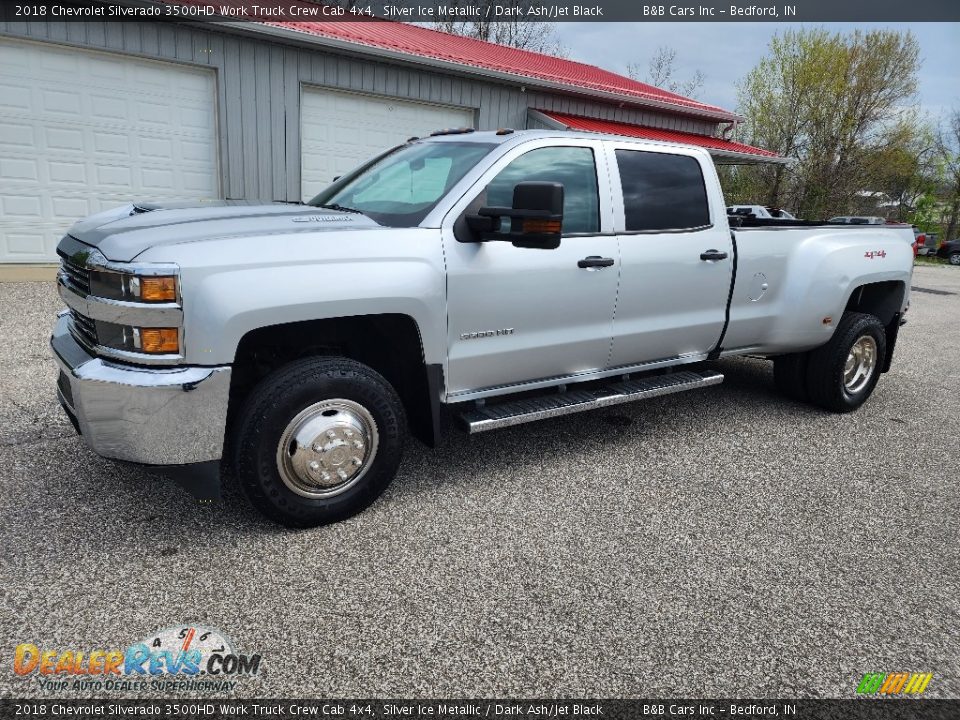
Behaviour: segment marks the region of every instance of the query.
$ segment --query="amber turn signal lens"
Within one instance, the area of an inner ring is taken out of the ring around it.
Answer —
[[[140,286],[141,290],[140,295],[141,300],[155,302],[176,300],[176,280],[174,276],[150,276],[150,277],[140,277]]]
[[[527,219],[523,221],[522,229],[523,233],[557,233],[561,231],[561,221],[557,220],[543,220]]]
[[[177,328],[141,328],[139,331],[140,336],[141,350],[147,353],[159,353],[170,354],[179,352],[179,341]]]

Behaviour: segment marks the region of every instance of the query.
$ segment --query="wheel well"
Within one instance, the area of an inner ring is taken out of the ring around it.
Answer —
[[[425,364],[420,333],[415,320],[409,316],[398,314],[380,314],[315,320],[274,325],[255,329],[245,334],[238,345],[233,367],[228,414],[228,425],[235,417],[246,397],[256,384],[275,369],[296,359],[317,355],[333,355],[351,358],[370,367],[385,377],[395,389],[404,405],[411,431],[417,438],[432,446],[437,442],[435,419],[439,401],[438,392]]]
[[[867,313],[877,316],[883,325],[888,326],[902,307],[905,290],[905,284],[901,281],[885,281],[863,285],[854,290],[844,310]]]
[[[901,322],[900,313],[906,288],[905,283],[898,281],[885,281],[861,286],[852,293],[845,309],[849,311],[854,311],[872,314],[879,318],[885,329],[887,344],[887,350],[881,372],[889,372]]]

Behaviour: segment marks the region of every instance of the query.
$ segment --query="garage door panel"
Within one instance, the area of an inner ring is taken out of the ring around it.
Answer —
[[[4,128],[4,132],[0,137],[0,150],[6,154],[22,150],[25,147],[32,147],[35,143],[35,137],[34,128],[29,125],[15,122],[7,122],[0,115],[0,124]]]
[[[63,118],[71,118],[83,113],[83,99],[80,93],[75,91],[71,92],[50,90],[42,90],[39,95],[40,99],[39,112],[45,113]],[[109,102],[104,98],[104,106],[96,104],[94,113],[96,117],[102,117],[109,118],[108,111]]]
[[[102,60],[97,57],[92,57],[87,64],[87,73],[86,77],[92,80],[111,82],[122,82],[127,79],[127,70],[123,65],[109,60]],[[145,81],[150,75],[149,70],[145,69],[140,72]],[[47,57],[56,57],[52,55]]]
[[[203,132],[212,125],[213,115],[211,109],[201,108],[180,108],[180,123],[184,128],[188,128]]]
[[[115,165],[97,165],[95,170],[96,176],[96,184],[108,187],[112,186],[118,190],[125,188],[129,188],[133,186],[133,174],[130,167]]]
[[[61,161],[47,161],[47,173],[50,185],[61,184],[65,184],[86,185],[90,183],[91,179],[88,174],[88,168],[86,162],[82,161],[77,162]],[[98,177],[93,180],[100,183],[101,179]]]
[[[422,136],[442,127],[473,126],[473,109],[426,104],[378,96],[342,92],[318,88],[303,88],[301,102],[301,177],[303,198],[308,200],[329,184],[334,176],[343,174],[391,146],[402,143],[412,136]]]
[[[49,48],[48,52],[37,55],[35,64],[44,75],[51,75],[71,77],[76,73],[77,64],[75,56],[68,50],[61,48]],[[96,59],[88,58],[85,64],[89,70],[98,63]]]
[[[154,130],[166,127],[170,118],[171,110],[172,109],[162,104],[145,102],[142,101],[136,105],[136,122],[147,128]]]
[[[183,139],[180,144],[181,159],[185,162],[195,163],[199,163],[208,169],[214,166],[216,159],[214,146],[210,144],[202,142]]]
[[[130,99],[110,97],[103,95],[90,96],[90,115],[95,121],[113,123],[128,125],[132,119],[129,114]],[[71,114],[79,114],[79,108]],[[159,112],[159,108],[154,108],[154,113]],[[152,117],[157,117],[155,113]]]
[[[32,93],[30,88],[18,87],[10,84],[0,83],[0,97],[3,97],[3,105],[5,111],[30,111],[32,108]],[[5,66],[7,70],[12,72],[14,68]]]
[[[158,158],[168,160],[174,157],[173,141],[169,138],[155,138],[143,137],[139,139],[139,154],[141,159],[145,159]]]
[[[42,209],[40,200],[37,196],[9,194],[0,198],[0,208],[4,217],[11,220],[29,220],[42,214]]]
[[[2,44],[0,47],[0,66],[8,68],[12,70],[17,69],[22,70],[30,66],[28,59],[23,53],[17,52],[16,47],[11,44]]]
[[[130,155],[130,138],[126,133],[120,132],[99,131],[93,133],[93,148],[97,153]]]
[[[59,197],[52,200],[52,216],[56,224],[64,222],[72,222],[71,218],[75,219],[87,216],[95,213],[100,209],[91,203],[91,199],[86,197]]]
[[[208,189],[215,185],[215,178],[209,173],[199,171],[195,172],[191,172],[188,170],[181,170],[180,177],[184,188],[199,194],[207,193],[206,196],[210,196]]]
[[[215,83],[213,71],[170,63],[149,61],[105,53],[88,52],[38,43],[0,40],[0,210],[0,262],[39,262],[56,260],[54,248],[68,226],[79,218],[139,199],[166,201],[219,197],[215,121]]]
[[[22,227],[13,226],[7,234],[7,250],[10,254],[12,260],[31,257],[38,254],[45,254],[48,248],[46,234],[41,229],[30,227]]]
[[[54,127],[50,127],[45,129],[44,135],[46,148],[61,151],[72,151],[82,153],[88,144],[84,140],[84,134],[81,130]]]

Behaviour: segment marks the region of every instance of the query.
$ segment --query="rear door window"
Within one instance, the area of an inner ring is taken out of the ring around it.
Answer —
[[[663,153],[617,149],[615,153],[623,192],[626,231],[670,231],[700,228],[711,225],[705,183],[699,162],[694,157]]]

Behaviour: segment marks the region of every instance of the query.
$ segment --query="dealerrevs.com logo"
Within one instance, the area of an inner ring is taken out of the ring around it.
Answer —
[[[229,639],[217,630],[208,627],[184,625],[166,628],[124,649],[46,649],[31,643],[21,643],[14,651],[14,672],[19,676],[34,677],[41,689],[51,691],[75,690],[80,691],[232,691],[238,678],[258,675],[261,665],[261,655],[238,653]]]

